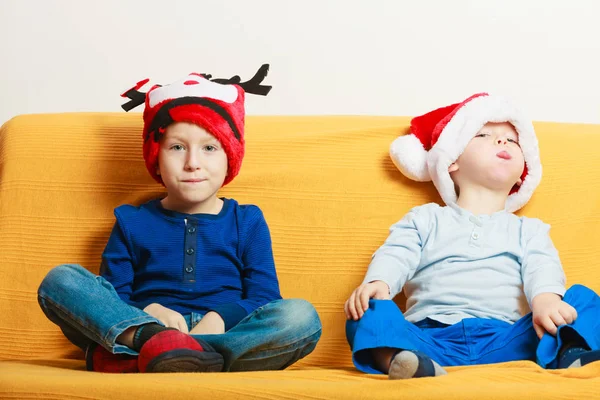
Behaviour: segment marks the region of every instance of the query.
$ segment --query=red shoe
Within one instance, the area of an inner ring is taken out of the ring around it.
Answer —
[[[112,373],[134,373],[139,372],[138,367],[138,357],[133,355],[125,354],[114,354],[97,344],[95,343],[87,347],[86,354],[86,369],[89,371]]]
[[[138,367],[140,372],[218,372],[222,371],[224,360],[221,354],[217,352],[208,344],[197,340],[186,334],[176,330],[168,330],[159,333],[150,338],[142,347],[138,359]]]

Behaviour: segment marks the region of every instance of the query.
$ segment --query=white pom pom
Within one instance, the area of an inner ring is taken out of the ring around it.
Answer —
[[[415,181],[426,182],[431,180],[427,166],[427,152],[424,148],[420,140],[413,134],[409,134],[399,137],[390,145],[390,155],[395,166],[407,177]]]

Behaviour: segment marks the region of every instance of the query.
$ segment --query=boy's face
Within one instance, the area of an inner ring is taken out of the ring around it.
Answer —
[[[521,184],[520,178],[524,169],[524,157],[518,142],[518,135],[513,126],[507,122],[501,123],[487,123],[469,143],[457,161],[448,168],[453,179],[460,189],[463,185],[473,184],[494,190],[504,190],[509,191],[516,184]]]
[[[168,193],[169,204],[175,206],[179,211],[192,213],[195,208],[202,205],[205,201],[216,197],[216,193],[221,187],[226,177],[228,166],[227,156],[219,141],[204,129],[193,123],[177,122],[168,126],[160,143],[157,172],[161,177]]]

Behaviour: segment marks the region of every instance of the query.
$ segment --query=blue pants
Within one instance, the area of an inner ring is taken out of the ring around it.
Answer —
[[[111,284],[102,277],[95,275],[78,265],[62,265],[51,270],[42,282],[38,291],[38,302],[48,318],[59,326],[67,338],[74,344],[84,350],[95,341],[113,353],[138,354],[127,346],[116,343],[116,338],[128,328],[149,323],[162,323],[138,308],[132,307],[121,300]],[[321,323],[314,307],[305,300],[290,299],[273,301],[255,310],[224,334],[202,335],[192,335],[205,341],[223,355],[225,362],[224,371],[243,371],[283,369],[309,354],[314,349],[321,334]],[[201,314],[192,313],[184,316],[190,330],[203,318]]]
[[[521,318],[513,324],[493,319],[467,318],[453,325],[448,325],[429,319],[413,324],[405,320],[401,312],[392,300],[370,300],[368,309],[359,321],[348,320],[346,327],[347,338],[353,353],[353,362],[358,370],[368,373],[381,373],[375,366],[371,350],[377,348],[392,348],[418,351],[424,353],[443,366],[486,364],[520,360],[535,360],[541,367],[553,369],[557,367],[557,354],[564,340],[575,340],[594,351],[600,349],[600,298],[595,292],[581,285],[575,285],[566,292],[563,300],[576,309],[578,317],[572,324],[559,327],[556,337],[546,333],[540,341],[533,328],[531,313]]]

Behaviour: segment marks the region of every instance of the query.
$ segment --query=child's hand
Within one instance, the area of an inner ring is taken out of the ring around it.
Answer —
[[[557,327],[563,325],[572,323],[577,317],[577,312],[572,306],[562,300],[559,295],[552,293],[543,293],[536,296],[532,301],[533,325],[537,335],[541,339],[544,333],[547,332],[552,335],[556,335]]]
[[[157,303],[152,303],[145,308],[143,311],[150,315],[162,322],[166,327],[171,327],[176,329],[184,333],[188,333],[188,329],[187,324],[183,316],[179,313],[175,311],[165,307]]]
[[[219,314],[215,312],[211,311],[204,315],[200,321],[190,332],[190,334],[221,334],[225,332],[225,324],[223,320]]]
[[[388,285],[382,281],[375,281],[361,285],[353,291],[350,297],[346,302],[344,308],[347,319],[351,319],[356,320],[360,319],[368,308],[369,299],[373,298],[385,300],[390,298],[389,289]]]

